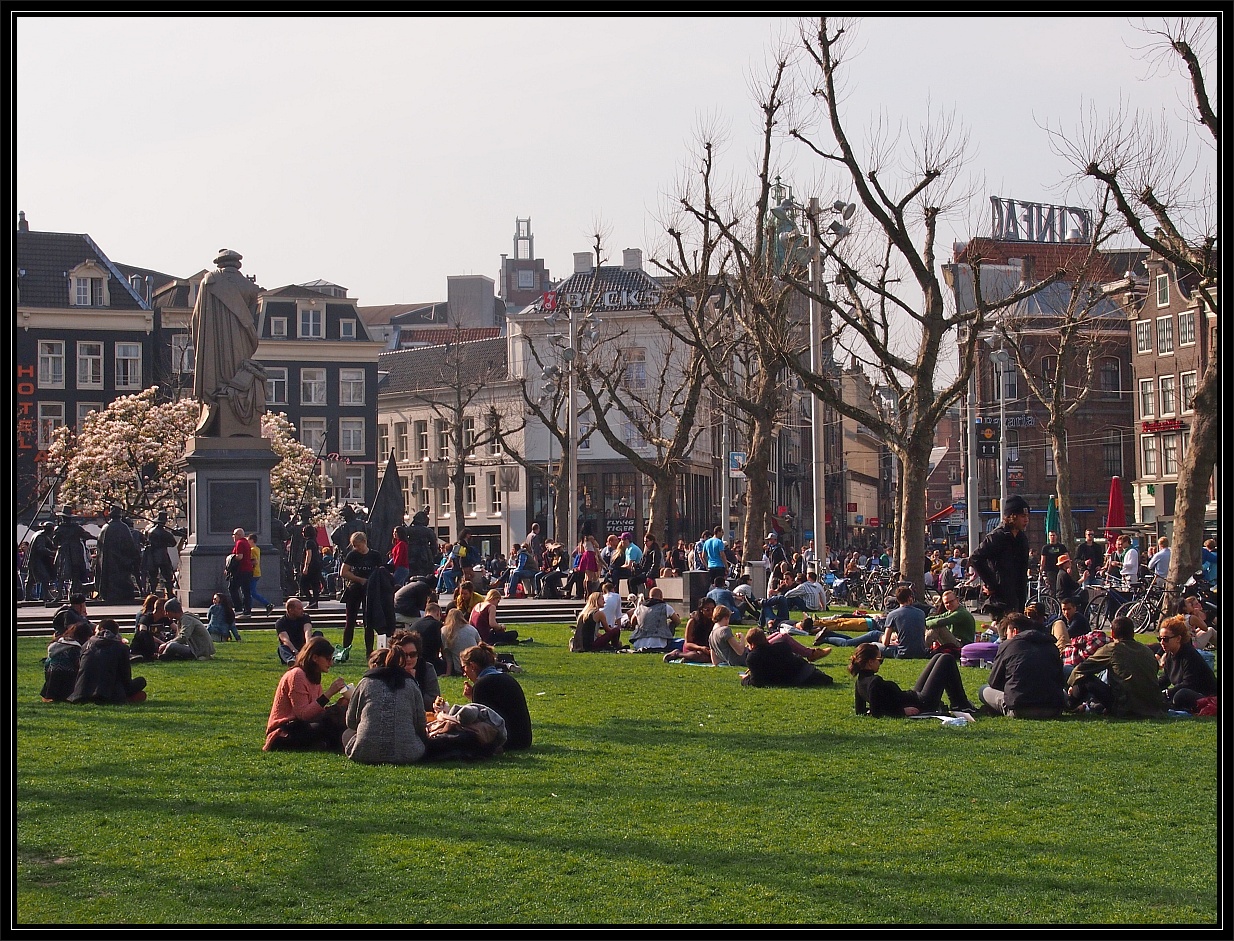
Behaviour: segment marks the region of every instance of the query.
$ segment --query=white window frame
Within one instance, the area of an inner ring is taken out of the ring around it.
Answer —
[[[362,467],[346,466],[344,470],[344,479],[340,497],[345,500],[361,502],[365,501],[364,472]]]
[[[102,389],[104,385],[104,366],[105,346],[102,341],[79,341],[77,343],[77,389]]]
[[[450,460],[450,435],[447,423],[442,419],[436,419],[434,423],[437,440],[437,451],[436,455],[439,460]]]
[[[406,461],[408,458],[408,423],[404,421],[394,423],[394,432],[396,459],[398,461]]]
[[[297,310],[298,330],[297,336],[301,339],[324,339],[324,309],[313,307],[302,307]]]
[[[477,476],[473,473],[468,473],[464,475],[464,512],[467,517],[474,517],[477,515],[478,505]]]
[[[270,317],[270,334],[271,338],[286,338],[288,334],[287,325],[287,317]]]
[[[365,369],[345,368],[339,368],[339,405],[344,406],[365,406]]]
[[[429,420],[416,420],[414,424],[414,452],[416,461],[425,461],[430,459]]]
[[[1139,380],[1140,392],[1140,412],[1142,418],[1152,417],[1156,415],[1156,383],[1152,378]]]
[[[647,385],[646,370],[646,349],[639,347],[631,347],[622,351],[622,387],[629,390],[639,391],[645,390]]]
[[[39,340],[37,345],[38,351],[38,388],[43,389],[65,389],[65,340]]]
[[[1152,322],[1148,320],[1141,320],[1136,322],[1136,348],[1138,354],[1149,354],[1153,352],[1152,331]]]
[[[365,451],[365,418],[339,418],[339,437],[340,445],[339,450],[340,454],[357,455],[363,455]]]
[[[1176,476],[1179,468],[1179,435],[1175,432],[1161,434],[1161,468],[1163,476]]]
[[[439,503],[439,518],[449,518],[451,515],[451,504],[449,487],[443,487],[438,489]]]
[[[1181,347],[1195,345],[1195,327],[1196,309],[1189,309],[1178,314],[1177,345]]]
[[[464,448],[467,453],[473,452],[475,448],[476,436],[476,421],[474,417],[465,416],[463,420],[463,438]]]
[[[288,405],[288,369],[284,367],[265,367],[267,372],[266,405]]]
[[[1174,316],[1167,315],[1156,319],[1157,339],[1157,355],[1164,355],[1172,353],[1175,349],[1174,336]]]
[[[77,419],[75,427],[79,434],[86,419],[91,413],[103,411],[103,403],[97,402],[79,402],[76,406],[76,413]]]
[[[327,382],[326,369],[313,367],[314,368],[300,368],[300,405],[327,405]]]
[[[580,417],[578,421],[578,431],[579,439],[576,443],[578,450],[590,450],[592,438],[591,433],[594,426],[592,422]]]
[[[1168,306],[1170,302],[1169,279],[1168,273],[1162,273],[1155,276],[1155,286],[1156,306],[1160,308]]]
[[[489,496],[489,507],[491,515],[501,515],[503,511],[503,496],[499,484],[497,473],[489,472],[487,476]]]
[[[1191,371],[1180,374],[1180,398],[1179,403],[1182,414],[1194,412],[1193,402],[1198,386],[1198,375],[1196,371]]]
[[[323,444],[327,431],[327,419],[320,417],[304,417],[300,419],[299,438],[301,443],[316,455],[323,451]]]
[[[52,432],[65,424],[65,402],[39,402],[37,406],[37,441],[39,450],[46,450],[49,446]]]
[[[388,424],[380,422],[377,426],[377,457],[379,461],[387,461],[390,451],[390,429]]]
[[[1150,434],[1141,436],[1141,453],[1143,476],[1148,477],[1158,477],[1158,455],[1157,440],[1155,435]]]
[[[173,375],[181,376],[193,373],[195,364],[195,352],[192,342],[192,335],[188,332],[179,332],[171,334],[171,368]]]
[[[1177,392],[1177,383],[1174,375],[1161,375],[1159,379],[1159,406],[1161,415],[1175,415],[1178,409]]]
[[[357,339],[357,321],[353,318],[340,319],[340,339]]]
[[[140,343],[118,341],[115,345],[115,389],[120,390],[139,390],[143,388],[142,365],[142,347]],[[136,356],[121,355],[135,350]],[[127,373],[128,380],[124,381]]]
[[[73,306],[94,307],[107,307],[108,295],[105,278],[92,277],[74,277]]]

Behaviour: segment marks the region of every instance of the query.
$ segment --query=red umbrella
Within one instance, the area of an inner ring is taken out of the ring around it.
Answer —
[[[1111,482],[1106,521],[1106,538],[1111,541],[1117,537],[1117,530],[1126,527],[1126,519],[1121,481],[1118,476],[1113,476]]]

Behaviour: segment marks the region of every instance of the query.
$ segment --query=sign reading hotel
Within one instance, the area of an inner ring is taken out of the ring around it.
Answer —
[[[1021,241],[1043,243],[1063,243],[1074,237],[1085,243],[1090,239],[1092,226],[1092,215],[1090,210],[1074,207],[1046,205],[991,196],[991,238],[1000,241]]]

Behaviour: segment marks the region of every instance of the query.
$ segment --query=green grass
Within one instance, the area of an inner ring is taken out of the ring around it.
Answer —
[[[369,767],[335,755],[261,752],[266,717],[280,671],[270,633],[249,632],[243,644],[222,644],[212,662],[144,664],[150,698],[141,706],[103,707],[40,703],[44,640],[17,639],[17,924],[359,923],[732,924],[1217,924],[1217,723],[1209,718],[1131,722],[1070,718],[1044,723],[985,717],[966,729],[943,728],[936,720],[876,720],[853,715],[852,685],[838,648],[825,662],[837,685],[808,691],[743,688],[736,669],[666,665],[652,655],[570,655],[564,625],[519,626],[537,642],[517,650],[535,730],[535,748],[486,762]],[[882,672],[907,687],[922,663],[886,661]],[[987,672],[964,669],[971,697]],[[442,678],[446,698],[461,698],[460,680]],[[339,671],[356,681],[363,666],[350,662]]]

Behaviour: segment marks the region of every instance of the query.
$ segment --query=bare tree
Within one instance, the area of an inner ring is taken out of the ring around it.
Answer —
[[[1145,59],[1171,70],[1180,67],[1187,84],[1189,128],[1182,132],[1161,115],[1116,113],[1084,123],[1076,135],[1064,135],[1060,128],[1048,129],[1056,151],[1071,162],[1079,178],[1094,180],[1109,193],[1119,214],[1137,240],[1193,282],[1200,301],[1201,331],[1207,333],[1207,312],[1216,312],[1219,281],[1218,229],[1219,205],[1213,186],[1218,170],[1219,116],[1207,90],[1218,66],[1216,51],[1218,21],[1217,17],[1173,19],[1143,30],[1148,43],[1142,49]],[[1200,340],[1206,356],[1193,401],[1185,404],[1195,410],[1190,441],[1179,467],[1169,581],[1177,586],[1199,568],[1209,487],[1217,460],[1220,440],[1218,348],[1206,338]],[[1196,167],[1205,175],[1197,186],[1192,178]]]
[[[876,371],[875,385],[887,390],[894,405],[846,400],[828,374],[814,372],[803,361],[803,346],[785,347],[785,362],[813,392],[842,414],[865,425],[889,447],[899,462],[898,562],[904,578],[921,586],[925,551],[925,493],[934,434],[948,407],[965,391],[973,367],[978,340],[991,314],[1012,304],[1057,277],[995,296],[982,287],[980,262],[973,263],[974,305],[949,312],[937,270],[936,241],[940,219],[967,206],[971,195],[955,188],[966,157],[967,136],[950,117],[932,115],[917,135],[903,143],[881,125],[875,129],[869,155],[860,155],[849,135],[841,109],[843,63],[851,28],[824,17],[802,25],[801,41],[811,72],[809,84],[821,118],[816,128],[796,127],[789,133],[830,171],[837,171],[855,195],[861,211],[852,220],[853,235],[838,241],[830,235],[820,212],[809,216],[811,240],[834,277],[807,279],[799,272],[790,276],[794,286],[820,307],[824,322],[836,326],[830,341]],[[959,347],[958,369],[952,380],[939,382],[940,352],[954,341]]]

